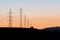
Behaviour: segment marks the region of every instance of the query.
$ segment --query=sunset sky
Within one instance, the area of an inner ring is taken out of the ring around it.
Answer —
[[[13,23],[13,27],[16,27],[14,26],[19,27],[19,12],[21,11],[19,11],[21,7],[23,10],[23,17],[25,13],[27,15],[27,19],[31,20],[30,21],[31,26],[34,26],[36,28],[44,28],[48,27],[52,26],[50,27],[55,26],[60,26],[60,0],[0,0],[0,26],[2,27],[7,26],[8,28],[8,17],[9,13],[8,15],[10,7],[12,11],[12,16],[15,17],[11,19],[15,21],[11,22]],[[23,22],[24,22],[24,21],[23,20]],[[24,25],[24,24],[23,23],[23,25]]]

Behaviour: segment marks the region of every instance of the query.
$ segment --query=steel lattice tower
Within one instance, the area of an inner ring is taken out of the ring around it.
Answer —
[[[22,8],[20,8],[20,27],[22,27]]]
[[[12,14],[11,16],[12,12],[11,14],[11,9],[9,9],[9,27],[12,27]]]
[[[31,26],[30,25],[29,19],[27,19],[27,27]]]
[[[26,14],[24,14],[24,25],[26,28]]]

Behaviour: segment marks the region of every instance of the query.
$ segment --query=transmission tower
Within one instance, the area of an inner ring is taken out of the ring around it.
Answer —
[[[27,19],[27,27],[31,26],[30,25],[29,19]]]
[[[22,27],[22,8],[20,8],[20,27]]]
[[[29,25],[27,26],[33,27],[33,26],[30,20],[28,18],[28,23]]]
[[[9,11],[9,27],[12,27],[12,13],[10,8]]]
[[[26,28],[26,14],[24,14],[24,25]]]

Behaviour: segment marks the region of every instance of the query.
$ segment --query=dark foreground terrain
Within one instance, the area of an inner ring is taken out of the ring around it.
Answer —
[[[51,39],[56,40],[60,39],[60,28],[59,27],[55,28],[56,27],[50,28],[48,28],[40,30],[36,29],[31,27],[32,28],[0,28],[0,38],[9,38],[9,39],[13,38],[16,39],[14,38],[25,39],[23,38],[28,39],[26,38],[32,39],[32,38],[37,39],[41,39],[44,40],[42,39],[49,40],[53,40]]]

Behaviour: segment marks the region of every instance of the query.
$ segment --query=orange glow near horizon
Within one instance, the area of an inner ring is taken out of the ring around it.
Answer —
[[[46,19],[42,19],[38,20],[38,19],[33,20],[33,25],[36,27],[34,28],[42,29],[40,28],[45,28],[57,26],[60,26],[60,19],[52,19],[48,18]]]
[[[44,28],[56,26],[60,26],[60,19],[58,18],[42,18],[40,19],[30,18],[30,21],[31,25],[29,26],[34,26],[32,27],[40,29]],[[2,18],[0,21],[0,26],[3,27],[8,27],[8,21],[7,20],[9,19],[4,20],[6,19],[3,20]],[[14,21],[12,23],[14,28],[15,27],[19,27],[19,17],[17,17],[13,19]],[[23,21],[23,28],[24,26],[24,19]]]

